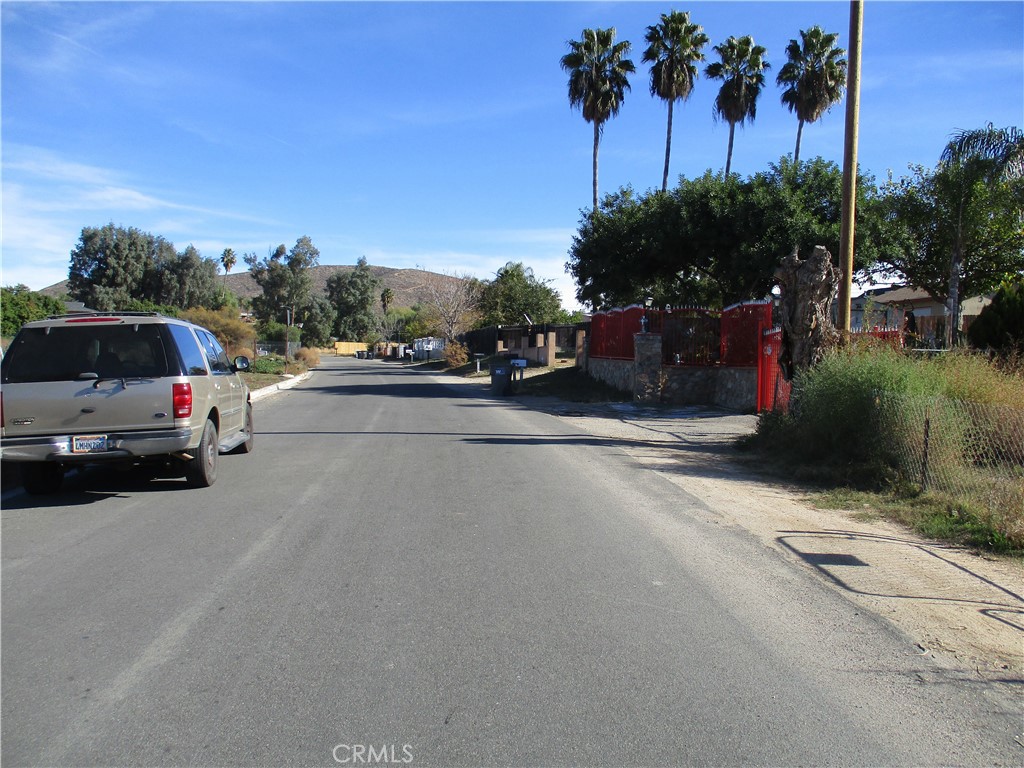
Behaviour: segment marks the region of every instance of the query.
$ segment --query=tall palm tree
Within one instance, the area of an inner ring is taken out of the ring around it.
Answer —
[[[567,41],[570,51],[560,59],[561,66],[569,75],[568,85],[570,106],[580,109],[586,121],[593,124],[593,212],[598,210],[598,149],[604,123],[617,114],[624,100],[625,91],[630,89],[628,75],[636,71],[633,62],[625,57],[629,52],[631,47],[628,41],[615,42],[616,30],[612,27],[607,29],[583,29],[581,41]]]
[[[386,316],[390,307],[394,300],[394,291],[389,287],[385,287],[380,295],[380,299],[383,312]]]
[[[799,163],[801,139],[804,124],[816,122],[836,103],[841,99],[846,85],[847,65],[845,50],[834,46],[839,37],[838,33],[826,33],[820,26],[814,26],[809,31],[800,30],[801,41],[791,39],[786,51],[789,60],[780,70],[776,80],[778,85],[784,88],[781,98],[782,103],[798,117],[798,127],[794,157],[794,165]]]
[[[720,56],[721,61],[710,64],[705,70],[706,77],[724,81],[715,100],[714,110],[716,115],[730,123],[729,139],[725,175],[729,176],[734,142],[734,133],[736,124],[752,123],[756,116],[756,102],[765,83],[764,72],[771,68],[765,59],[766,49],[755,44],[751,35],[739,38],[730,37],[723,44],[714,46],[713,50]]]
[[[238,261],[232,248],[226,248],[223,252],[220,260],[225,272],[224,281],[226,286],[226,280],[228,274]]]
[[[966,253],[965,236],[965,213],[979,185],[991,185],[1024,177],[1024,133],[1016,127],[997,129],[990,122],[985,128],[961,131],[953,135],[941,155],[939,173],[949,180],[947,188],[951,190],[956,217],[951,223],[954,229],[949,271],[948,308],[950,319],[946,331],[947,346],[952,346],[958,335],[960,304],[960,277]]]
[[[643,61],[652,63],[650,88],[651,94],[665,100],[668,105],[668,121],[662,191],[667,191],[672,134],[673,110],[675,101],[688,99],[699,76],[696,63],[705,60],[702,50],[709,40],[702,27],[691,22],[688,13],[672,11],[669,15],[661,14],[661,23],[647,27],[645,39],[649,45],[643,56]]]

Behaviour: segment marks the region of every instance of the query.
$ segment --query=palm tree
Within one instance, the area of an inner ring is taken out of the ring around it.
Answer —
[[[721,61],[710,64],[705,70],[706,77],[724,81],[715,100],[714,110],[716,115],[730,123],[729,139],[725,175],[730,173],[736,123],[753,122],[756,116],[756,101],[765,82],[764,72],[771,67],[765,59],[766,49],[755,44],[751,35],[740,38],[730,37],[723,44],[715,46],[713,50],[720,55]]]
[[[235,265],[237,261],[234,251],[230,248],[226,248],[223,252],[220,261],[225,271],[224,281],[226,286],[226,279],[229,272]]]
[[[1015,127],[996,129],[991,122],[985,128],[961,131],[952,136],[941,157],[942,166],[965,164],[972,160],[991,163],[989,178],[1019,178],[1024,175],[1024,132]]]
[[[568,85],[570,106],[579,108],[585,120],[593,125],[593,212],[598,210],[598,149],[604,123],[617,114],[624,100],[624,92],[630,89],[627,76],[636,71],[633,62],[625,57],[629,52],[631,47],[628,41],[615,42],[616,30],[612,27],[607,29],[583,29],[581,41],[568,41],[570,52],[560,59],[561,66],[569,75]]]
[[[793,163],[798,166],[803,124],[816,122],[836,103],[841,99],[846,85],[847,61],[844,57],[845,50],[834,46],[839,37],[838,33],[826,33],[820,26],[814,26],[809,31],[800,30],[801,42],[791,39],[786,51],[788,60],[777,76],[777,84],[784,88],[781,98],[782,103],[798,117],[798,128]]]
[[[384,315],[386,315],[390,307],[394,300],[394,291],[389,287],[385,287],[380,295],[380,299]]]
[[[960,277],[966,253],[965,238],[965,213],[979,185],[989,185],[1024,178],[1024,133],[1016,127],[997,129],[990,122],[985,128],[961,131],[952,136],[941,156],[939,171],[950,183],[946,186],[951,190],[956,217],[952,223],[954,230],[949,272],[948,307],[950,318],[946,331],[947,347],[955,342],[959,326],[960,298]]]
[[[672,133],[674,101],[688,99],[699,76],[696,63],[704,60],[703,47],[710,41],[700,25],[691,23],[689,13],[672,11],[669,15],[662,14],[660,24],[647,27],[645,39],[649,44],[642,61],[652,63],[650,92],[668,103],[668,121],[662,191],[667,190]]]

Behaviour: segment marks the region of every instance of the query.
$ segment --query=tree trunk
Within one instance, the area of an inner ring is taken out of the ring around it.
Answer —
[[[673,124],[673,111],[674,99],[668,99],[668,119],[666,145],[664,168],[663,177],[662,191],[666,193],[669,171],[670,155]]]
[[[598,154],[600,134],[600,123],[595,120],[594,124],[593,160],[593,211],[595,215],[598,210]]]
[[[774,275],[782,287],[781,320],[783,335],[779,363],[786,379],[791,380],[796,373],[811,368],[838,339],[838,334],[833,324],[831,311],[839,277],[828,251],[821,245],[815,246],[812,256],[804,261],[800,259],[796,250],[783,260]]]
[[[804,120],[798,120],[798,129],[795,148],[794,159],[794,165],[798,167],[802,134],[802,129],[804,125]]]
[[[951,349],[958,342],[960,295],[960,274],[962,266],[962,250],[959,242],[954,244],[953,253],[950,263],[950,275],[947,306],[948,314],[945,332],[946,349]]]
[[[731,159],[733,151],[735,123],[730,123],[730,128],[728,145],[727,156],[727,161],[725,169],[725,178],[728,179],[731,167]]]

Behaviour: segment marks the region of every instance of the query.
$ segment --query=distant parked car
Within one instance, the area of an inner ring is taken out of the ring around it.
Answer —
[[[252,451],[254,439],[253,415],[249,389],[238,373],[251,367],[248,357],[240,356],[231,361],[211,331],[190,323],[152,313],[91,313],[55,317],[26,324],[13,339],[0,365],[0,459],[20,464],[24,489],[33,494],[57,491],[66,468],[84,464],[119,462],[129,465],[157,459],[180,467],[190,486],[205,487],[215,483],[219,453]]]

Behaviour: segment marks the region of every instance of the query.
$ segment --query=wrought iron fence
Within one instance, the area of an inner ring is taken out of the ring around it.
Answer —
[[[1007,515],[1016,515],[1016,527],[1024,526],[1024,409],[941,398],[926,398],[880,393],[877,397],[881,433],[891,436],[887,448],[903,478],[927,491],[940,493],[984,516],[1005,519]]]

